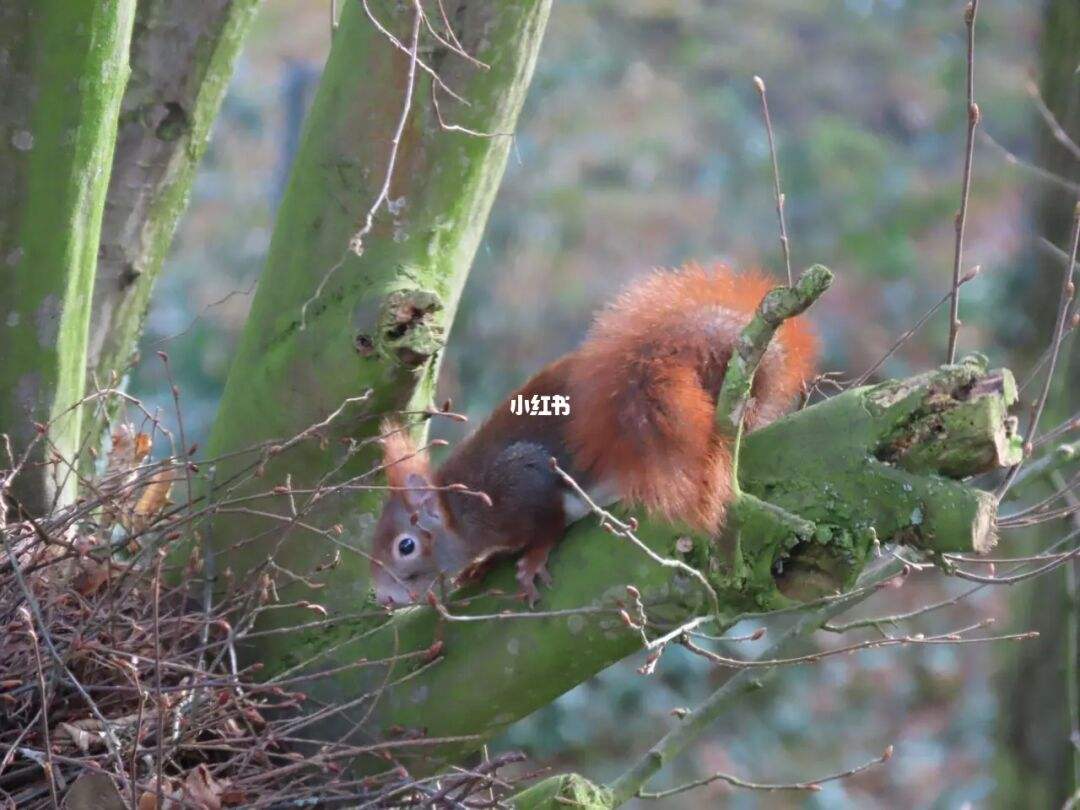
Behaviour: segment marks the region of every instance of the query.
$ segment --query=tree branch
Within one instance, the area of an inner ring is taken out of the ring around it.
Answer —
[[[131,49],[131,76],[124,94],[101,235],[86,362],[88,376],[104,386],[112,385],[113,371],[122,377],[135,350],[154,284],[161,270],[180,217],[187,206],[189,192],[241,48],[262,0],[145,0],[138,3]],[[90,429],[94,440],[104,425],[101,416]]]

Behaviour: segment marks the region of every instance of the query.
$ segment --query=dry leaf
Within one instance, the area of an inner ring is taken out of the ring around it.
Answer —
[[[107,473],[128,470],[134,465],[135,451],[135,427],[129,423],[121,423],[113,432],[111,437],[112,441],[107,458]]]
[[[134,460],[136,464],[140,463],[146,458],[150,451],[152,446],[152,440],[149,434],[140,432],[135,436],[133,452]]]
[[[167,775],[162,781],[162,793],[163,801],[161,810],[179,810],[186,807],[190,809],[190,805],[182,801],[183,797],[178,793],[175,780]],[[158,810],[156,793],[153,789],[142,793],[138,801],[137,810]]]
[[[72,580],[72,586],[76,592],[85,597],[89,597],[97,592],[109,581],[109,568],[90,557],[85,557],[78,561],[76,572]]]
[[[143,527],[164,508],[168,493],[168,486],[159,472],[147,484],[107,507],[102,516],[102,527],[107,530],[115,523],[119,522],[130,530],[137,530]],[[137,469],[148,457],[152,448],[152,437],[148,433],[137,432],[131,423],[122,423],[112,432],[112,442],[107,459],[106,478],[114,479],[119,483],[133,483],[138,474]],[[139,512],[141,505],[147,511]],[[142,499],[148,499],[144,505]]]
[[[244,792],[235,788],[224,791],[221,795],[221,801],[224,806],[231,807],[242,806],[247,803],[247,798]]]
[[[169,495],[174,479],[173,471],[168,468],[163,468],[152,476],[150,480],[141,491],[133,510],[130,529],[134,531],[139,531],[145,528],[169,506]]]
[[[206,765],[200,764],[189,772],[184,782],[184,796],[200,810],[221,810],[222,806],[221,797],[226,787],[213,777]]]

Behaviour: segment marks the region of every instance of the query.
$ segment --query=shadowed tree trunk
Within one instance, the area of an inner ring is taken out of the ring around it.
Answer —
[[[80,447],[84,408],[73,406],[83,397],[88,328],[103,207],[108,184],[121,97],[128,75],[128,53],[136,0],[76,2],[69,0],[8,0],[0,6],[0,284],[4,293],[0,308],[0,429],[10,434],[17,454],[22,452],[36,435],[31,420],[51,425],[46,441],[39,441],[27,467],[16,481],[16,495],[31,512],[45,511],[52,502],[72,499],[77,478],[65,464],[45,464],[55,453],[71,461]]]
[[[131,76],[124,94],[102,230],[88,346],[87,371],[103,385],[109,385],[112,372],[123,376],[133,355],[155,282],[160,272],[180,216],[185,210],[196,166],[201,159],[243,43],[261,0],[143,0],[138,6],[131,48]],[[99,417],[89,434],[94,441],[103,423]]]
[[[998,806],[1060,806],[1067,796],[1080,789],[1080,753],[1069,735],[1075,727],[1075,704],[1070,707],[1068,697],[1080,670],[1076,617],[1080,605],[1071,604],[1066,585],[1069,574],[1068,567],[1010,592],[1010,612],[1018,626],[1040,630],[1040,637],[1029,644],[1001,648],[1006,668],[1001,686],[1000,785],[995,797]],[[1042,60],[1040,90],[1045,103],[1074,142],[1080,142],[1080,80],[1076,73],[1080,56],[1080,5],[1072,0],[1047,0],[1039,52]],[[1061,257],[1034,245],[1022,264],[1025,272],[1017,274],[1012,305],[1006,310],[1020,317],[1007,319],[1004,328],[1016,330],[1006,338],[1018,348],[1017,368],[1031,367],[1049,344],[1053,318],[1046,315],[1056,309],[1064,263]],[[1035,235],[1067,249],[1076,196],[1055,185],[1043,184],[1033,204]],[[1080,402],[1076,394],[1080,371],[1080,344],[1075,333],[1063,349],[1062,369],[1042,423],[1047,428],[1074,414]],[[1080,161],[1039,118],[1036,164],[1074,183],[1080,182]],[[1030,532],[1030,549],[1045,548],[1062,533],[1063,524],[1057,523]],[[1051,494],[1050,482],[1028,493],[1040,498]]]

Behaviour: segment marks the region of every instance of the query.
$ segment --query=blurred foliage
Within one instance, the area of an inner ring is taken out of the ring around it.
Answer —
[[[472,273],[443,366],[442,392],[476,421],[509,389],[580,340],[596,307],[647,268],[698,259],[781,270],[768,149],[752,75],[765,78],[776,131],[795,266],[823,262],[838,272],[838,283],[816,310],[829,368],[858,375],[948,289],[965,125],[963,3],[932,0],[558,0],[500,195]],[[994,651],[969,645],[864,653],[790,671],[777,687],[748,700],[663,779],[666,785],[721,769],[764,781],[805,779],[848,767],[897,746],[891,763],[813,794],[746,794],[719,788],[687,794],[665,806],[714,807],[720,798],[732,807],[952,807],[984,801],[994,791]],[[267,5],[236,77],[151,314],[133,392],[167,409],[169,387],[151,350],[166,347],[182,391],[188,434],[205,437],[271,232],[273,212],[303,107],[297,100],[324,56],[330,39],[326,4],[279,0]],[[641,677],[631,661],[613,668],[513,729],[499,745],[526,746],[540,764],[606,779],[666,729],[671,708],[695,705],[722,676],[696,659],[670,651],[655,676]],[[963,289],[961,352],[978,347],[998,365],[1015,361],[1002,320],[1023,333],[1047,315],[1009,309],[1006,284],[1023,271],[1034,237],[1028,204],[1040,187],[982,140],[977,146],[965,265],[982,264],[983,276]],[[996,0],[979,10],[976,92],[986,133],[1022,157],[1031,157],[1040,128],[1022,86],[1037,67],[1038,4]],[[943,312],[881,370],[902,376],[942,361],[946,326]],[[907,610],[960,588],[930,572],[864,608],[869,615]],[[921,620],[918,631],[956,626],[1004,610],[1001,595],[987,592],[957,609]],[[734,645],[733,655],[760,653],[762,642]],[[457,438],[462,430],[440,423],[441,436]]]

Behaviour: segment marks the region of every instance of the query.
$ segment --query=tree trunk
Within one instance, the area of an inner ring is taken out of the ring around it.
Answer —
[[[10,434],[17,454],[23,452],[35,439],[34,421],[49,424],[47,442],[38,440],[28,466],[16,481],[15,494],[30,512],[40,512],[73,496],[76,478],[67,463],[50,463],[55,454],[71,462],[80,446],[84,408],[76,407],[84,392],[87,335],[103,207],[108,184],[120,102],[128,74],[128,53],[136,0],[76,2],[69,0],[8,0],[0,6],[0,268],[4,301],[0,306],[3,349],[0,353],[0,429]]]
[[[440,127],[428,74],[419,70],[386,206],[377,212],[358,256],[348,248],[383,185],[392,141],[407,95],[410,58],[373,25],[360,2],[346,3],[278,215],[268,259],[230,373],[210,441],[209,454],[216,457],[292,435],[323,419],[350,398],[372,390],[364,414],[423,408],[432,398],[438,358],[506,163],[513,129],[531,77],[550,8],[550,0],[461,0],[443,3],[463,49],[491,67],[483,70],[438,43],[423,46],[420,55],[468,105],[457,103],[442,89],[438,103],[444,122],[491,135],[470,134]],[[232,492],[224,484],[260,454],[236,455],[216,465],[219,497],[239,497],[290,477],[294,487],[303,488],[369,471],[377,456],[373,444],[361,441],[377,432],[377,423],[353,408],[319,434],[324,442],[305,441],[283,457],[267,457],[262,478]],[[277,562],[299,570],[329,559],[335,549],[294,527],[236,550],[233,542],[273,530],[280,524],[252,514],[223,513],[214,522],[207,554],[208,568],[244,572],[264,563],[269,548],[277,548]],[[379,492],[347,492],[321,501],[312,519],[322,525],[346,523],[341,559],[319,597],[347,605],[366,586],[367,566],[359,538],[381,499]],[[373,13],[408,50],[413,19],[411,3],[370,2]],[[286,637],[270,637],[258,653],[272,660],[287,655],[293,642]],[[285,510],[286,502],[263,502],[260,508]],[[281,623],[296,622],[297,615],[282,611]]]
[[[1068,594],[1068,579],[1077,577],[1076,561],[1051,574],[1009,592],[1010,613],[1017,627],[1040,630],[1039,638],[1028,644],[1002,647],[1004,673],[1001,684],[998,783],[995,806],[1059,806],[1080,787],[1080,742],[1069,738],[1078,725],[1075,697],[1080,668],[1076,594]],[[1050,341],[1053,318],[1046,316],[1057,308],[1063,261],[1035,245],[1016,264],[1024,270],[1015,274],[1007,311],[1018,317],[1005,318],[1001,331],[1018,352],[1017,365],[1033,366]],[[1042,38],[1040,91],[1046,104],[1073,142],[1080,142],[1080,83],[1075,71],[1080,50],[1080,5],[1073,0],[1049,0],[1045,6]],[[1077,199],[1056,185],[1043,184],[1033,205],[1035,235],[1066,248]],[[1067,418],[1077,410],[1077,381],[1080,377],[1080,343],[1075,332],[1063,348],[1058,375],[1042,424],[1048,427]],[[1059,176],[1080,184],[1080,162],[1041,119],[1037,118],[1037,164]],[[1029,532],[1016,554],[1034,553],[1049,546],[1062,534],[1062,524],[1057,523]],[[1028,489],[1027,494],[1036,499],[1051,495],[1051,483],[1045,479],[1041,488]],[[1017,323],[1028,328],[1017,333]]]
[[[120,124],[102,228],[86,366],[91,379],[108,386],[112,372],[123,376],[133,355],[149,303],[150,295],[187,202],[196,167],[205,151],[212,126],[229,83],[238,54],[260,4],[260,0],[145,0],[139,3],[131,49],[131,76],[122,101]]]

